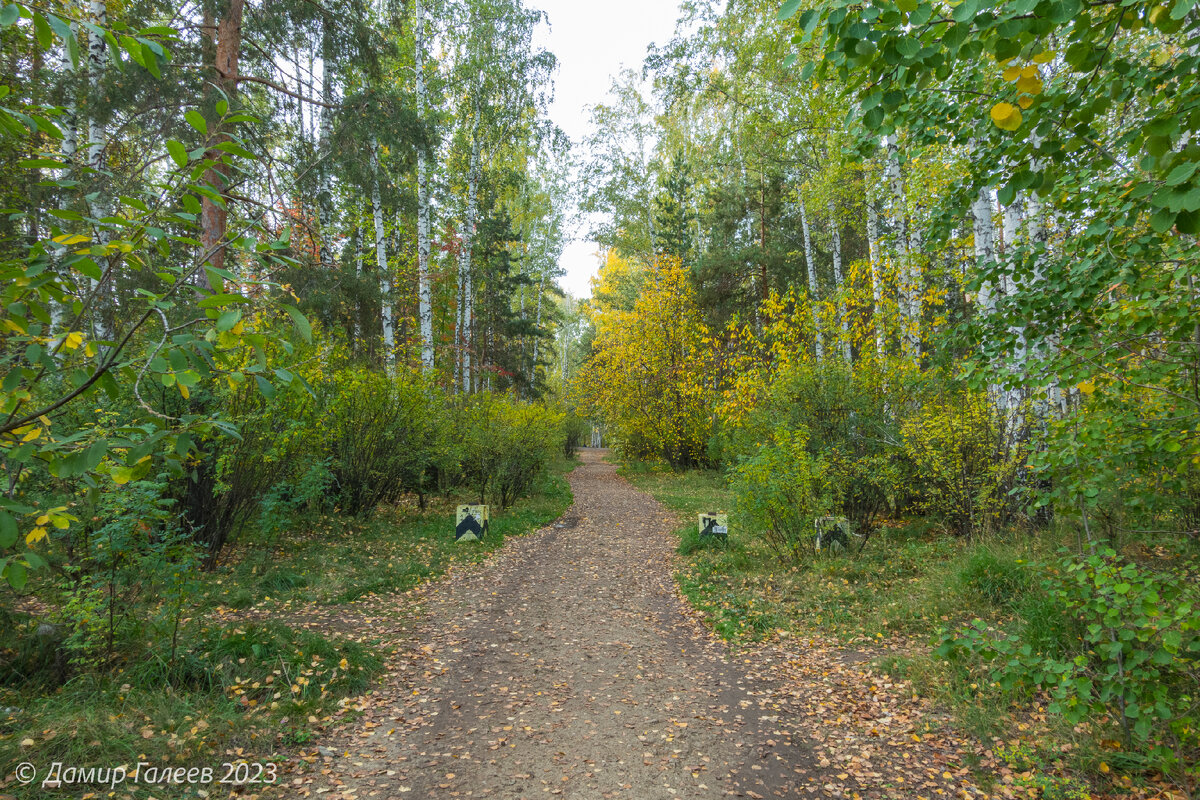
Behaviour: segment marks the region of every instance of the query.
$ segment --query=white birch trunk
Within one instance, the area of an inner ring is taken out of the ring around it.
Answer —
[[[88,41],[88,78],[89,82],[87,167],[95,171],[94,177],[104,180],[98,174],[104,170],[104,153],[106,145],[107,131],[95,109],[100,103],[101,78],[104,72],[107,46],[104,36],[89,30]],[[94,333],[97,339],[110,340],[114,337],[106,318],[109,307],[107,287],[102,283],[108,276],[109,261],[106,257],[96,255],[95,260],[100,269],[102,277],[99,281],[92,279]],[[89,14],[92,24],[103,30],[107,28],[107,8],[105,0],[89,0]],[[109,210],[102,189],[90,204],[91,217],[99,219],[109,215]],[[101,225],[96,225],[95,242],[102,246],[109,242],[108,230]]]
[[[61,47],[59,64],[64,83],[64,91],[62,105],[63,113],[59,127],[63,134],[60,149],[62,161],[67,165],[62,174],[63,179],[73,177],[78,148],[78,114],[74,65],[69,55],[69,50],[65,42]],[[65,306],[57,302],[50,301],[51,333],[61,330],[65,315]],[[64,190],[60,200],[60,210],[68,210],[71,204],[70,193]],[[77,34],[78,28],[72,23],[71,28],[72,34]],[[63,281],[64,285],[69,285],[64,276]]]
[[[995,234],[990,195],[990,191],[985,187],[979,193],[972,207],[973,225],[974,253],[977,264],[981,268],[986,264],[995,260]],[[995,290],[990,282],[984,282],[980,287],[976,304],[980,316],[992,315],[995,308]]]
[[[884,352],[884,341],[882,319],[883,310],[882,305],[882,288],[881,279],[879,235],[880,237],[878,207],[873,196],[869,192],[866,200],[867,210],[867,234],[872,284],[873,308],[874,306],[873,323],[877,356],[882,359]]]
[[[844,362],[850,367],[852,360],[852,353],[848,322],[848,312],[843,291],[842,256],[840,233],[834,203],[831,198],[828,204],[830,218],[830,227],[832,239],[832,254],[835,285],[839,305],[838,312],[841,334],[841,348]]]
[[[434,351],[430,278],[429,274],[431,225],[430,219],[429,172],[428,156],[424,148],[419,148],[417,156],[417,190],[418,196],[417,227],[418,283],[418,323],[420,332],[422,372],[429,373],[434,369]],[[415,54],[417,115],[419,121],[424,122],[427,103],[427,95],[424,71],[424,21],[422,0],[414,0],[415,24]]]
[[[1033,273],[1034,291],[1042,291],[1045,283],[1044,254],[1048,242],[1047,221],[1040,199],[1035,192],[1030,192],[1026,199],[1027,232],[1030,244],[1037,251]],[[1062,416],[1066,411],[1064,394],[1056,381],[1052,381],[1047,388],[1046,399],[1039,411],[1039,417]],[[1058,338],[1056,332],[1048,332],[1038,350],[1037,354],[1040,360],[1052,359],[1058,356]],[[1035,171],[1041,171],[1045,166],[1040,158],[1035,157],[1032,166]],[[1035,133],[1031,133],[1030,139],[1036,150],[1040,146],[1040,137]]]
[[[798,191],[799,205],[800,212],[809,291],[808,301],[814,333],[816,359],[819,364],[823,360],[824,352],[823,336],[820,329],[817,308],[817,285],[815,267],[813,260],[809,226],[802,192]]]
[[[1019,253],[1018,240],[1021,224],[1022,196],[1018,195],[1004,210],[1002,217],[1002,234],[1005,245],[1005,268],[1002,287],[1004,296],[1014,298],[1020,289],[1016,278],[1017,260]],[[1015,323],[1009,326],[1010,333],[1017,342],[1012,357],[1012,362],[1010,366],[1023,373],[1026,367],[1027,357],[1026,335],[1023,324]],[[1018,411],[1022,398],[1022,389],[1012,388],[1004,392],[1003,406],[1009,413],[1010,422],[1016,422],[1014,414]]]
[[[899,158],[898,144],[895,135],[890,135],[885,138],[886,159],[885,174],[893,204],[894,239],[897,251],[899,265],[898,276],[898,304],[903,327],[901,338],[902,350],[911,358],[919,358],[919,330],[914,332],[913,327],[920,324],[915,318],[913,296],[916,287],[912,286],[912,268],[910,264],[909,235],[905,193]]]
[[[321,110],[319,151],[327,157],[332,144],[332,104],[334,98],[332,69],[333,61],[332,37],[329,28],[332,22],[325,18],[322,23],[322,74],[321,97],[324,105]],[[318,200],[318,220],[320,228],[318,239],[320,264],[329,270],[333,265],[333,240],[332,227],[333,219],[332,174],[326,158],[320,165],[320,186]]]
[[[385,363],[389,371],[394,369],[395,359],[394,311],[392,305],[392,283],[386,255],[386,240],[379,177],[379,146],[377,141],[372,139],[375,165],[375,173],[372,183],[372,196],[376,258],[380,281],[381,295],[381,316]]]
[[[472,249],[476,226],[480,152],[478,132],[481,111],[478,97],[475,102],[471,136],[472,141],[468,175],[466,217],[462,234],[463,239],[460,254],[460,277],[463,299],[462,305],[463,311],[461,330],[462,362],[462,388],[464,392],[470,392],[472,388],[472,371],[471,360],[473,309],[473,286]]]
[[[535,334],[533,341],[532,359],[529,380],[532,388],[536,375],[536,369],[539,353],[539,342],[540,338],[536,332],[540,330],[542,315],[542,299],[546,274],[543,272],[538,287],[536,306],[535,323]]]
[[[982,272],[986,265],[995,261],[997,256],[996,237],[991,192],[987,187],[981,189],[972,207],[974,253],[977,266]],[[976,301],[976,315],[980,317],[990,317],[995,313],[997,289],[990,281],[985,281],[981,284]],[[989,396],[1003,410],[1007,410],[1009,398],[1000,386],[994,384],[989,386]]]
[[[904,280],[907,301],[906,350],[915,362],[919,362],[921,351],[921,331],[923,307],[922,297],[923,279],[920,260],[923,250],[923,234],[916,218],[908,220],[909,238],[909,245],[904,263]],[[919,202],[915,211],[920,212]]]

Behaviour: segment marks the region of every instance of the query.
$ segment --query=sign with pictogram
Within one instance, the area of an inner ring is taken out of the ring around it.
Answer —
[[[455,542],[480,541],[488,531],[489,521],[489,505],[459,505],[456,510]]]
[[[724,540],[728,537],[728,524],[727,513],[711,511],[709,512],[701,512],[698,516],[699,535],[701,539],[714,537]]]

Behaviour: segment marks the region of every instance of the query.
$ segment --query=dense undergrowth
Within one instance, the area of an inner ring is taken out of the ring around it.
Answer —
[[[274,525],[253,527],[190,597],[187,612],[170,640],[121,639],[117,660],[85,671],[38,637],[37,628],[45,618],[33,594],[27,607],[6,614],[14,646],[7,650],[0,693],[0,770],[9,775],[18,761],[38,764],[41,778],[54,761],[83,766],[209,766],[238,758],[261,764],[285,758],[308,743],[335,712],[354,708],[354,700],[379,673],[391,647],[381,633],[356,618],[379,596],[400,596],[384,609],[370,612],[394,625],[410,608],[401,593],[444,574],[449,567],[483,559],[509,536],[524,534],[560,516],[572,500],[564,475],[575,462],[560,456],[537,478],[530,495],[495,517],[483,542],[457,546],[453,539],[453,507],[458,500],[471,501],[470,490],[432,498],[422,510],[415,498],[382,508],[369,518],[299,512]],[[140,612],[151,615],[152,599],[143,598]],[[52,796],[36,783],[30,796]],[[157,602],[159,614],[168,610],[170,598]]]
[[[1162,771],[1186,766],[1173,760],[1171,729],[1147,723],[1144,737],[1124,732],[1114,699],[1083,704],[1051,664],[1070,663],[1077,678],[1108,674],[1107,664],[1097,661],[1096,635],[1115,641],[1140,640],[1156,673],[1122,683],[1115,668],[1107,681],[1158,696],[1175,691],[1169,724],[1180,727],[1183,741],[1193,720],[1188,711],[1195,673],[1186,658],[1172,658],[1161,642],[1174,640],[1170,623],[1187,626],[1178,616],[1192,614],[1186,596],[1195,597],[1194,583],[1171,581],[1171,574],[1197,574],[1181,554],[1168,559],[1169,572],[1156,572],[1167,552],[1135,542],[1126,543],[1124,560],[1111,553],[1098,557],[1102,563],[1120,564],[1125,579],[1143,578],[1138,590],[1113,580],[1113,594],[1136,595],[1136,609],[1101,626],[1078,606],[1094,594],[1073,577],[1081,560],[1066,554],[1076,533],[1061,525],[1035,531],[1000,532],[970,539],[947,536],[944,524],[934,519],[885,520],[861,552],[815,554],[799,562],[784,562],[744,515],[732,514],[728,542],[699,538],[695,513],[736,507],[737,494],[718,471],[675,472],[641,462],[628,462],[621,473],[681,515],[678,582],[683,593],[723,638],[741,646],[775,637],[824,638],[871,656],[875,669],[912,682],[915,691],[933,698],[953,712],[956,723],[993,749],[994,755],[1017,773],[1029,773],[1032,796],[1084,797],[1086,783],[1115,794],[1141,786],[1159,789]],[[1076,779],[1037,779],[1052,774],[1076,774]],[[1033,681],[1038,669],[1046,672],[1043,682]],[[1103,612],[1120,613],[1115,602]],[[979,773],[985,784],[995,776]],[[1134,669],[1132,658],[1122,668]]]

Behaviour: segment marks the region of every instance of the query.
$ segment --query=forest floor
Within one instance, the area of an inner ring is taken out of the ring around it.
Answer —
[[[674,585],[677,515],[619,477],[600,451],[584,451],[583,463],[568,476],[576,502],[561,520],[533,534],[509,541],[492,557],[392,601],[423,606],[414,624],[387,625],[385,608],[359,620],[391,644],[392,655],[373,691],[346,703],[318,741],[288,762],[273,796],[359,798],[533,798],[548,795],[583,798],[774,797],[915,798],[984,796],[974,781],[982,750],[952,733],[944,716],[906,684],[868,667],[875,653],[792,636],[734,651],[714,635]],[[998,774],[992,794],[1012,796]]]

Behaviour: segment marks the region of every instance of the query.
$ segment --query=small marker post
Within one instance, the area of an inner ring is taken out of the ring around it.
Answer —
[[[699,536],[702,541],[708,538],[717,538],[723,542],[727,541],[728,533],[728,516],[726,512],[711,511],[698,513],[698,522]]]
[[[455,542],[461,542],[480,541],[487,534],[489,527],[489,506],[464,504],[457,507],[455,531]]]

